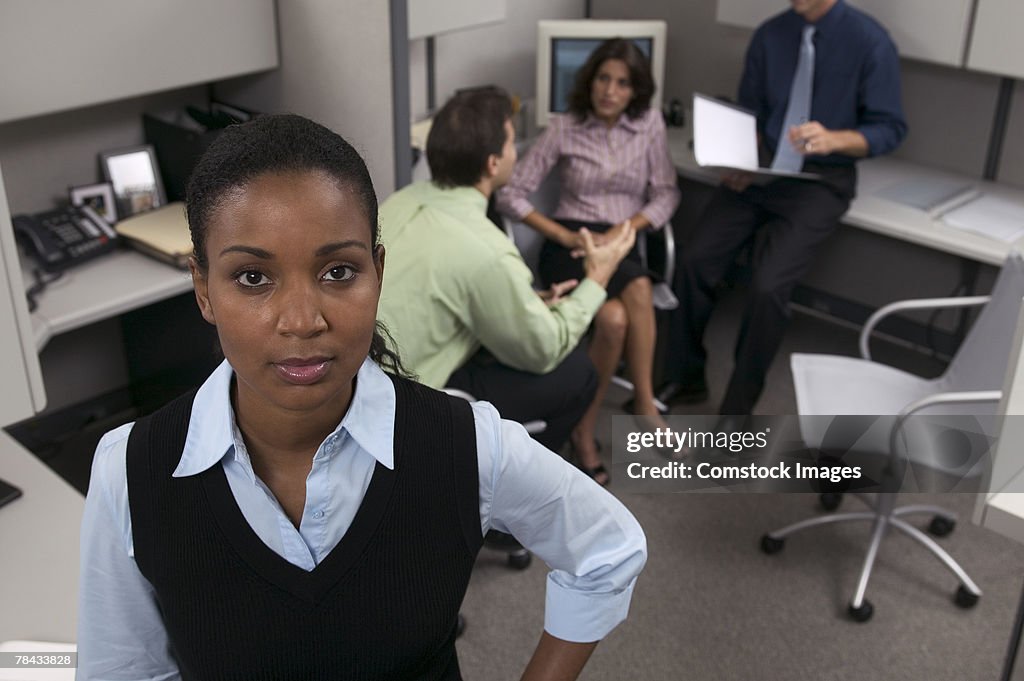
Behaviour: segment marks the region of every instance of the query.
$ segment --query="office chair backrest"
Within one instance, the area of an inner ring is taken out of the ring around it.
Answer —
[[[943,390],[998,390],[1002,388],[1009,363],[1016,325],[1024,296],[1024,260],[1019,252],[1014,251],[1007,258],[993,287],[990,300],[982,309],[940,381]]]
[[[506,232],[518,248],[525,262],[534,274],[537,286],[541,285],[538,269],[540,251],[544,241],[544,236],[531,227],[517,220],[505,217],[505,226]],[[557,168],[555,167],[528,198],[537,211],[547,216],[552,217],[559,201],[560,183]]]

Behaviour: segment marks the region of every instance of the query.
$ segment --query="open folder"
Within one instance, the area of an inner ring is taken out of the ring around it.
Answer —
[[[785,177],[812,180],[820,179],[819,175],[811,173],[779,171],[759,166],[756,121],[755,116],[747,110],[701,94],[694,94],[693,120],[695,157],[698,164],[703,167],[726,170],[741,170],[753,173],[764,180],[779,177]],[[788,143],[785,139],[779,143]]]
[[[115,225],[116,232],[138,250],[160,260],[181,268],[187,268],[189,256],[192,252],[192,244],[183,202],[174,202],[162,207],[133,216],[119,222]]]

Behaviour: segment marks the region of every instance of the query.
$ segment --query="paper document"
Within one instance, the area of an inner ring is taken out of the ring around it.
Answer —
[[[811,173],[778,171],[758,166],[758,158],[756,119],[753,114],[743,109],[700,94],[695,94],[693,111],[694,151],[698,165],[705,167],[743,170],[764,176],[810,179],[819,179],[818,175]]]
[[[928,179],[912,179],[887,186],[875,192],[876,196],[924,211],[935,220],[954,209],[978,198],[982,194],[974,185],[960,181],[930,178]]]
[[[192,243],[183,202],[174,202],[165,206],[120,221],[115,226],[118,235],[126,239],[138,250],[170,264],[187,269],[188,259],[192,252]]]
[[[63,663],[61,659],[24,661],[21,665],[16,657],[28,653],[30,658],[33,654],[57,657],[76,652],[76,644],[57,643],[37,641],[21,641],[13,640],[0,643],[0,659],[4,660],[0,667],[0,681],[75,681],[75,667],[47,668],[29,668],[32,662],[40,664],[53,663]],[[9,656],[16,658],[8,661]]]
[[[1024,237],[1024,204],[988,195],[984,195],[945,213],[941,219],[950,226],[974,232],[1007,243],[1013,243]]]

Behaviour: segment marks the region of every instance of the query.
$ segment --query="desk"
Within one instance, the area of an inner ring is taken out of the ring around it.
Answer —
[[[875,157],[858,162],[858,183],[857,196],[842,219],[843,223],[898,239],[985,263],[1000,266],[1013,246],[1024,252],[1024,239],[1010,244],[949,226],[940,220],[931,219],[925,212],[874,195],[882,188],[907,180],[949,180],[975,185],[987,195],[1011,200],[1024,206],[1024,191],[1007,186],[887,157]],[[689,128],[668,128],[669,149],[674,164],[682,177],[708,184],[718,184],[717,172],[697,166],[690,144],[692,138]]]
[[[23,496],[0,509],[0,640],[22,639],[72,642],[76,640],[79,551],[79,531],[84,505],[82,496],[0,429],[0,476],[23,491]]]
[[[30,315],[37,351],[41,350],[53,336],[179,295],[193,289],[189,272],[168,265],[133,250],[122,249],[70,269],[59,279],[51,284],[37,297],[38,309]],[[31,263],[22,260],[22,271],[26,289],[31,285]]]

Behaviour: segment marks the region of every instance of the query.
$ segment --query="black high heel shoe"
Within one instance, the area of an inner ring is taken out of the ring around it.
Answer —
[[[601,463],[593,467],[588,467],[583,464],[576,450],[575,445],[572,445],[572,462],[576,467],[602,487],[606,487],[610,484],[611,478],[610,473],[605,466]],[[595,442],[595,447],[599,453],[601,450],[600,443]],[[603,475],[603,481],[600,479]]]

